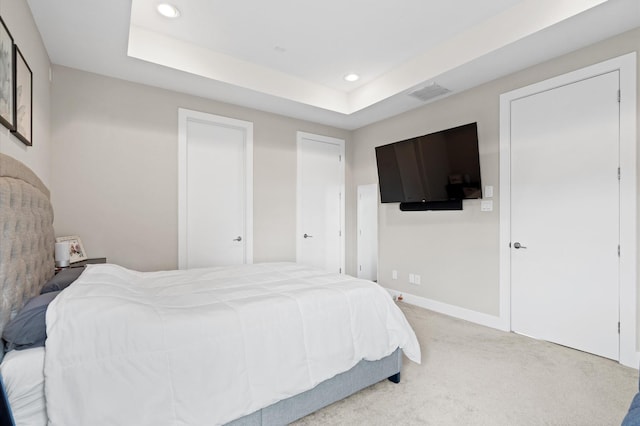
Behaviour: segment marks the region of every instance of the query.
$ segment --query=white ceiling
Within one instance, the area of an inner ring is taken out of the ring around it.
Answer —
[[[635,0],[348,0],[325,0],[318,2],[299,0],[171,0],[182,12],[181,18],[172,21],[159,15],[154,8],[161,0],[28,0],[52,63],[347,129],[354,129],[425,104],[407,94],[435,82],[455,93],[640,26],[640,0]],[[345,82],[342,77],[352,71],[363,77],[356,83]]]

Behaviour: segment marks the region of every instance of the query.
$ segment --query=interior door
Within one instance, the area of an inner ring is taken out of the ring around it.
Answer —
[[[344,238],[343,234],[344,212],[344,140],[298,132],[298,143],[297,248],[297,262],[338,273],[344,272]]]
[[[377,184],[371,184],[367,185],[359,185],[357,189],[357,260],[358,264],[357,277],[373,281],[377,281],[378,248],[378,217],[377,213],[378,203],[378,188]]]
[[[619,260],[618,256],[619,232],[619,105],[618,100],[619,78],[615,71],[515,100],[511,104],[511,324],[513,331],[614,359],[619,358]]]
[[[180,229],[179,268],[191,268],[251,263],[251,226],[250,209],[251,199],[250,176],[251,160],[250,156],[252,123],[181,109],[180,120],[181,129],[180,158]]]

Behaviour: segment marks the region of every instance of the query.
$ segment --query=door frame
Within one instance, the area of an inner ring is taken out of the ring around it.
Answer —
[[[244,240],[245,260],[247,264],[253,263],[253,123],[245,121],[183,108],[178,108],[178,269],[185,269],[187,264],[187,212],[188,206],[187,201],[187,187],[188,183],[187,174],[188,167],[187,162],[187,134],[188,122],[193,121],[202,122],[223,127],[228,127],[238,129],[244,132],[245,170],[245,209]]]
[[[329,143],[339,146],[341,158],[340,165],[340,180],[341,178],[340,189],[341,196],[340,203],[340,226],[341,230],[340,235],[340,270],[343,275],[345,273],[345,232],[345,150],[345,141],[342,139],[299,131],[296,134],[297,150],[296,203],[296,259],[301,259],[302,241],[302,211],[301,207],[302,201],[302,191],[301,182],[302,166],[300,161],[302,146],[302,140],[305,139],[317,141],[321,143]]]
[[[500,313],[499,320],[500,328],[506,331],[511,331],[511,204],[511,187],[510,183],[511,163],[510,138],[511,102],[521,98],[610,72],[619,71],[620,80],[620,232],[619,319],[620,323],[619,340],[619,362],[624,365],[637,368],[640,361],[640,355],[636,350],[637,328],[637,262],[636,258],[637,246],[637,213],[636,176],[637,172],[636,149],[637,138],[636,133],[636,53],[634,52],[553,78],[505,93],[500,96],[500,287]]]

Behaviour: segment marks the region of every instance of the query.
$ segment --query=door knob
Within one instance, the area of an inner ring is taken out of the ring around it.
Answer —
[[[519,242],[515,242],[514,244],[514,248],[517,249],[524,249],[528,248],[526,246],[522,246]]]
[[[312,238],[312,235],[309,235],[305,233],[303,236],[305,239],[308,238]]]
[[[233,241],[237,241],[238,242],[242,241],[242,240],[241,236],[236,237],[238,238],[233,239]]]

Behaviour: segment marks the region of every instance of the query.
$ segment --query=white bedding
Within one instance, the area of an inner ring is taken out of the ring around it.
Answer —
[[[323,272],[288,263],[143,273],[112,265],[90,265],[78,280],[56,298],[47,311],[47,335],[45,365],[45,391],[50,425],[126,424],[131,425],[207,425],[222,424],[314,387],[319,383],[349,369],[361,360],[379,360],[401,346],[409,359],[420,363],[420,349],[414,333],[402,313],[385,290],[371,282]]]
[[[15,421],[18,426],[44,426],[47,422],[47,416],[44,397],[44,376],[43,372],[45,347],[39,347],[25,350],[14,350],[7,353],[2,361],[0,369],[4,382],[7,395]]]

